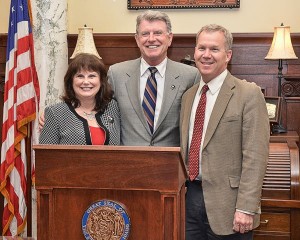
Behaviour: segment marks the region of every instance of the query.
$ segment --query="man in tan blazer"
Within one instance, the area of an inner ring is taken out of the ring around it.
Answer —
[[[187,182],[186,205],[186,240],[223,239],[253,239],[253,229],[259,225],[261,190],[267,164],[269,141],[269,120],[264,97],[259,87],[253,83],[238,79],[230,74],[227,67],[232,55],[232,35],[228,30],[221,26],[213,24],[205,26],[198,32],[194,56],[196,64],[202,76],[200,83],[189,89],[183,96],[180,119],[181,143],[182,155],[189,169],[189,152],[195,127],[195,114],[203,86],[207,85],[209,89],[206,93],[205,113],[201,143],[199,150],[199,173],[192,182],[191,177]]]

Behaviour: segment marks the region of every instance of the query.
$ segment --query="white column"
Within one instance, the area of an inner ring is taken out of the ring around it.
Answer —
[[[59,98],[63,90],[63,80],[67,69],[68,63],[67,29],[67,0],[36,0],[32,1],[31,0],[33,24],[33,32],[35,52],[35,58],[36,66],[40,87],[40,112],[43,112],[45,107],[56,103],[60,101]],[[35,188],[33,186],[32,191],[32,236],[36,239],[37,235],[37,226],[36,222],[37,216],[36,209],[37,209]],[[38,122],[36,121],[34,125],[32,143],[37,144],[38,142]],[[32,164],[34,165],[35,156],[33,151],[32,156]]]

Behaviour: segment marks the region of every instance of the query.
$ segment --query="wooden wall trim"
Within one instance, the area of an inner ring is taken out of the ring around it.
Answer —
[[[267,95],[274,96],[277,94],[277,83],[278,61],[266,60],[264,59],[267,54],[273,38],[273,33],[234,33],[233,52],[233,57],[229,64],[229,68],[230,72],[240,78],[244,78],[250,81],[254,81],[264,89]],[[134,38],[134,34],[94,34],[95,43],[98,51],[107,67],[115,63],[136,58],[140,56],[140,52],[137,46]],[[195,42],[195,34],[175,34],[172,45],[168,51],[168,57],[178,62],[188,54],[193,58]],[[300,59],[296,60],[287,60],[283,62],[283,75],[300,75]],[[2,79],[5,71],[5,62],[7,34],[0,34],[0,75]],[[291,35],[294,48],[296,55],[300,57],[300,33],[295,33]],[[68,37],[68,45],[69,57],[73,53],[77,39],[77,34],[70,34]]]
[[[245,78],[250,81],[258,82],[259,86],[263,77],[270,80],[276,78],[278,62],[264,59],[267,54],[271,44],[272,43],[273,33],[237,33],[233,35],[234,39],[233,46],[233,56],[229,66],[229,70],[238,77]],[[99,53],[103,59],[105,64],[109,66],[115,63],[131,59],[134,59],[140,56],[140,52],[137,46],[134,38],[134,34],[94,34],[95,43]],[[168,55],[172,60],[179,61],[187,55],[193,57],[195,44],[195,34],[175,34],[172,44],[168,51]],[[299,60],[289,60],[284,62],[283,74],[291,74],[300,73],[300,64]],[[291,34],[293,45],[296,53],[300,58],[300,33]],[[68,35],[69,56],[73,53],[77,39],[77,34]],[[276,86],[272,82],[272,86],[261,86],[269,89],[268,95],[276,95]],[[274,88],[274,92],[270,90]]]
[[[274,65],[276,70],[278,64],[271,64],[275,61],[264,61],[265,54],[267,53],[272,41],[273,33],[233,33],[234,40],[233,47],[234,52],[231,64],[236,65],[249,63],[252,65],[263,61],[265,65]],[[96,46],[106,65],[110,65],[119,62],[139,57],[140,53],[134,38],[134,34],[94,34],[94,38]],[[180,61],[187,54],[193,56],[193,54],[195,43],[195,34],[174,34],[174,37],[172,45],[169,49],[168,53],[170,58],[176,61]],[[0,74],[5,72],[5,62],[7,38],[7,34],[0,34]],[[300,32],[291,34],[293,45],[296,53],[300,58]],[[77,34],[68,34],[68,41],[69,55],[71,56],[76,45],[77,38]],[[291,71],[300,73],[300,66],[292,66]],[[265,71],[270,71],[271,74],[274,69],[269,68]],[[243,58],[246,54],[248,57]],[[296,65],[300,65],[298,61]]]
[[[273,38],[273,33],[233,33],[234,40],[233,43],[233,56],[228,67],[232,74],[242,79],[256,83],[263,88],[266,95],[271,96],[276,96],[278,85],[277,77],[278,69],[278,61],[264,59],[268,52]],[[135,41],[134,34],[131,34],[94,34],[95,45],[99,53],[107,67],[115,63],[137,58],[141,55]],[[176,61],[181,61],[187,54],[193,58],[195,43],[195,38],[196,34],[174,34],[173,42],[168,51],[169,58]],[[300,75],[300,59],[296,60],[283,60],[283,74],[291,76]],[[7,34],[0,34],[0,75],[4,76],[5,66],[5,57]],[[291,36],[296,55],[300,58],[300,33],[293,33]],[[70,34],[68,37],[68,46],[69,56],[71,56],[76,45],[77,38],[77,34]],[[285,80],[282,81],[283,85]]]
[[[95,33],[94,38],[96,46],[109,47],[137,47],[134,38],[134,34],[101,34]],[[257,44],[266,44],[270,46],[273,37],[273,33],[233,33],[234,44],[244,43],[249,43],[250,45]],[[196,34],[174,34],[174,38],[171,47],[182,47],[184,46],[189,47],[195,44],[195,40]],[[68,41],[69,47],[75,47],[77,39],[77,34],[68,34]],[[293,45],[300,45],[300,33],[292,33],[291,37]],[[1,39],[0,44],[1,46]]]

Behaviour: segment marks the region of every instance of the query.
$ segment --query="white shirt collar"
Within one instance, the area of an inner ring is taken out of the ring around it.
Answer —
[[[149,67],[156,67],[158,71],[158,72],[162,78],[164,78],[166,70],[167,60],[167,58],[164,59],[160,64],[155,66],[150,66],[142,57],[141,59],[141,76],[143,76],[147,71]]]
[[[208,82],[207,84],[211,93],[211,94],[215,94],[221,87],[228,73],[228,71],[226,68],[222,73],[215,78]],[[201,78],[199,86],[198,94],[202,93],[201,92],[202,87],[206,84]]]

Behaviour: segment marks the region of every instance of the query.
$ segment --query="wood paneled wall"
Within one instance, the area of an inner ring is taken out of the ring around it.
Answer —
[[[245,33],[241,34],[233,34],[234,38],[233,49],[233,56],[228,69],[235,75],[241,78],[256,82],[262,87],[266,89],[266,95],[277,95],[277,82],[276,78],[278,63],[277,61],[264,60],[265,55],[266,56],[272,41],[272,33]],[[140,57],[138,46],[137,48],[133,34],[94,34],[95,43],[99,53],[107,66],[119,62]],[[169,49],[168,56],[175,61],[179,61],[188,54],[193,57],[195,42],[195,35],[189,34],[182,35],[177,33],[174,37],[172,45]],[[283,62],[283,74],[294,75],[300,75],[300,59],[296,60],[288,60]],[[0,76],[3,77],[5,70],[5,64],[6,48],[7,34],[0,35]],[[300,57],[300,33],[292,34],[292,41],[296,55]],[[71,55],[75,47],[77,39],[77,35],[68,35],[69,54]]]
[[[244,33],[242,34],[233,34],[234,39],[233,46],[233,56],[229,65],[229,69],[233,75],[245,80],[257,83],[263,89],[266,96],[277,96],[278,92],[278,81],[277,77],[278,69],[278,60],[273,61],[264,59],[268,52],[272,42],[273,33]],[[96,46],[99,53],[107,67],[115,63],[139,57],[140,53],[134,38],[134,34],[95,34],[94,37]],[[283,74],[291,76],[299,76],[298,79],[294,79],[295,88],[299,90],[292,97],[286,96],[283,102],[283,115],[282,113],[283,125],[289,130],[296,130],[300,136],[300,59],[296,60],[283,60]],[[187,54],[193,58],[195,43],[195,35],[191,34],[187,35],[175,34],[172,45],[168,51],[168,55],[172,60],[179,61],[183,59]],[[300,33],[296,34],[292,34],[292,41],[296,55],[300,57]],[[76,45],[77,35],[68,35],[69,57],[72,54]],[[282,82],[284,85],[285,78]]]
[[[233,34],[234,39],[233,46],[233,56],[229,65],[229,69],[233,75],[245,80],[257,83],[264,91],[266,96],[277,96],[278,88],[277,74],[278,70],[278,61],[273,61],[264,59],[267,54],[271,44],[273,35],[272,33],[248,33],[238,34]],[[107,67],[115,63],[139,57],[140,53],[134,38],[134,34],[94,34],[95,43],[98,51]],[[285,96],[283,116],[284,125],[290,130],[295,130],[300,134],[300,89],[299,85],[300,77],[300,59],[296,60],[283,60],[283,74],[290,77],[282,80],[284,85],[286,81],[291,82],[296,91],[291,96]],[[175,34],[172,45],[168,51],[168,57],[178,62],[187,55],[193,57],[195,42],[195,35],[191,34]],[[7,35],[0,35],[0,111],[0,118],[2,122],[3,91]],[[292,41],[296,55],[300,57],[300,33],[292,34]],[[69,57],[71,55],[76,45],[77,35],[68,35]],[[1,131],[2,123],[0,129]]]
[[[277,83],[278,61],[272,61],[264,59],[268,52],[272,41],[273,34],[257,34],[253,33],[249,34],[245,33],[246,34],[234,34],[233,53],[233,57],[229,65],[229,69],[231,73],[240,78],[245,78],[246,80],[255,82],[265,90],[266,95],[273,96],[277,96]],[[94,34],[95,43],[99,53],[107,66],[112,64],[130,59],[134,59],[140,56],[139,50],[135,42],[134,36],[129,34],[117,34],[113,35],[109,34]],[[168,56],[175,61],[179,61],[187,55],[193,57],[195,42],[195,35],[177,35],[174,36],[172,45],[169,49]],[[283,62],[283,74],[287,74],[292,75],[296,74],[300,75],[300,60],[288,60]],[[292,39],[296,54],[300,57],[300,34],[293,34]],[[68,39],[69,45],[69,54],[72,53],[76,45],[77,35],[69,35]]]
[[[277,96],[278,83],[277,79],[278,65],[278,61],[273,61],[264,59],[267,54],[271,44],[273,35],[272,33],[247,33],[239,34],[233,34],[234,39],[233,46],[233,56],[229,65],[229,69],[233,75],[245,80],[257,83],[264,91],[266,96]],[[94,34],[95,43],[98,51],[107,67],[115,63],[136,58],[140,56],[139,50],[134,39],[134,34]],[[291,81],[296,91],[292,96],[286,96],[284,103],[284,112],[283,117],[284,123],[289,130],[296,130],[300,134],[300,101],[300,89],[299,85],[300,77],[300,59],[296,60],[283,60],[283,74],[289,76],[289,79],[283,79],[283,84],[287,81]],[[195,35],[191,34],[175,34],[172,45],[168,51],[168,55],[172,60],[179,61],[187,55],[193,57],[195,42]],[[0,111],[0,118],[2,121],[3,91],[3,87],[5,67],[5,62],[7,35],[0,35]],[[292,41],[296,55],[300,58],[300,33],[292,34]],[[76,45],[77,35],[68,35],[69,57],[71,55]]]
[[[229,69],[232,74],[242,79],[256,83],[262,87],[266,96],[277,96],[278,86],[277,76],[278,68],[278,61],[263,60],[267,54],[271,44],[273,35],[272,33],[248,33],[243,34],[233,34],[234,38],[233,49],[233,57],[229,65]],[[283,124],[290,130],[296,130],[300,136],[300,59],[292,60],[283,61],[283,74],[287,77],[283,80],[283,84],[288,83],[285,87],[289,90],[285,96],[283,116]],[[136,58],[140,56],[139,50],[135,43],[134,34],[94,34],[95,43],[99,53],[107,67],[115,63]],[[187,55],[193,56],[195,41],[195,35],[185,35],[175,34],[172,45],[168,51],[169,58],[178,62]],[[3,95],[4,78],[7,35],[0,35],[0,136],[2,131]],[[292,34],[292,41],[296,55],[300,58],[300,33]],[[77,35],[68,35],[69,57],[73,53],[77,39]],[[293,87],[293,94],[288,94]],[[1,212],[2,208],[0,208],[0,216]]]

